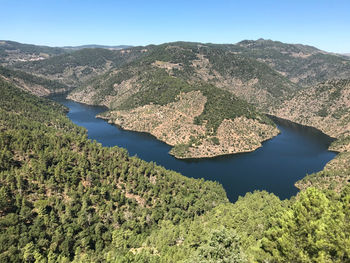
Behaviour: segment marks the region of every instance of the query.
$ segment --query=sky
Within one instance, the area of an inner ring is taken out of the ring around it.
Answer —
[[[191,0],[160,0],[126,0],[122,1],[98,0],[0,0],[0,39],[40,45],[63,46],[91,44],[114,45],[138,45],[157,44],[175,41],[188,41],[208,43],[236,43],[242,40],[265,38],[290,43],[299,43],[311,45],[330,52],[345,53],[350,53],[350,0],[244,0]]]

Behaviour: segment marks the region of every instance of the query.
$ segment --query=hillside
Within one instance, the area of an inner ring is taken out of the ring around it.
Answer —
[[[33,61],[14,64],[13,68],[17,69],[43,77],[58,81],[71,87],[76,87],[85,81],[89,80],[90,78],[106,72],[111,69],[119,66],[136,58],[144,53],[144,48],[138,48],[122,50],[113,50],[98,48],[85,48],[49,58],[44,60]]]
[[[281,42],[269,40],[260,39],[255,41],[251,40],[242,41],[234,45],[230,46],[230,51],[256,59],[265,63],[287,78],[294,83],[300,86],[307,86],[314,85],[321,82],[336,78],[338,79],[347,78],[350,73],[350,60],[342,56],[320,50],[314,47],[298,44],[286,44]]]
[[[95,262],[103,260],[105,252],[111,249],[125,253],[133,247],[141,246],[143,240],[160,220],[169,220],[176,224],[187,218],[193,218],[211,209],[220,203],[228,203],[223,188],[215,183],[187,178],[177,173],[167,170],[152,163],[147,163],[135,157],[129,157],[126,151],[117,147],[105,148],[95,142],[88,141],[85,130],[72,124],[65,115],[66,108],[53,102],[35,97],[21,91],[9,83],[0,80],[0,143],[1,147],[0,162],[0,228],[1,236],[0,261],[19,262],[23,260],[33,261],[39,257],[47,257],[63,262],[94,253]]]
[[[350,82],[349,78],[344,80],[330,80],[302,90],[291,96],[282,103],[271,108],[270,113],[279,117],[291,120],[304,125],[315,127],[332,137],[350,136]]]
[[[55,93],[59,93],[66,92],[71,88],[57,81],[51,80],[41,77],[37,76],[21,71],[17,70],[13,70],[0,66],[0,78],[9,81],[13,83],[18,87],[31,93],[38,96],[46,96]]]
[[[170,153],[179,158],[188,158],[211,157],[219,155],[241,152],[251,151],[261,146],[261,142],[266,140],[278,134],[277,130],[271,121],[252,106],[233,94],[237,93],[242,97],[263,104],[270,100],[274,101],[286,94],[294,87],[291,83],[262,63],[234,55],[225,55],[225,51],[217,47],[203,46],[196,43],[186,43],[181,42],[150,47],[145,55],[120,68],[99,76],[71,92],[68,98],[84,103],[98,105],[106,105],[111,111],[101,116],[126,129],[151,133],[159,139],[174,147]],[[233,80],[239,84],[231,86]],[[258,93],[262,96],[251,95]],[[224,77],[228,82],[223,82]],[[232,79],[234,75],[236,80]]]
[[[235,44],[209,44],[182,42],[167,43],[162,45],[151,45],[144,47],[137,47],[119,46],[113,47],[93,45],[74,47],[55,48],[23,44],[9,41],[1,41],[0,48],[0,60],[7,64],[12,64],[16,62],[27,61],[14,66],[18,69],[59,80],[68,85],[77,86],[89,78],[108,71],[132,60],[138,57],[143,53],[152,53],[148,61],[152,60],[152,54],[158,61],[181,63],[192,62],[197,70],[191,72],[196,73],[197,77],[205,81],[210,80],[213,84],[232,91],[238,96],[252,103],[270,102],[270,92],[273,98],[276,94],[272,91],[281,88],[284,92],[291,88],[295,90],[295,86],[309,86],[331,79],[336,79],[346,78],[350,72],[350,61],[346,56],[325,52],[314,47],[298,44],[288,44],[276,41],[260,39],[258,40],[245,40]],[[263,97],[262,101],[255,101],[254,91],[261,90],[258,97]],[[238,67],[246,71],[250,70],[252,75],[239,71]],[[64,55],[52,60],[52,56]],[[177,65],[166,65],[169,69]],[[267,88],[267,95],[263,90]],[[288,83],[287,79],[293,83]]]
[[[320,262],[321,258],[328,262],[349,262],[349,203],[350,187],[344,188],[340,194],[331,191],[323,192],[311,187],[292,200],[280,201],[275,195],[264,192],[249,193],[233,204],[228,203],[223,188],[216,183],[190,179],[151,163],[144,162],[136,157],[129,157],[126,150],[116,147],[108,148],[87,139],[86,131],[71,123],[65,115],[67,109],[57,103],[25,93],[7,82],[0,80],[0,194],[0,262],[201,262],[297,262],[302,254],[305,262]]]
[[[44,46],[40,46],[28,44],[24,44],[12,41],[0,40],[0,65],[11,65],[17,62],[34,61],[42,60],[53,56],[63,54],[68,52],[61,48]]]
[[[305,125],[315,127],[330,136],[339,139],[331,145],[330,149],[341,153],[335,159],[328,163],[323,171],[319,173],[307,176],[297,184],[299,188],[304,188],[311,185],[317,185],[324,188],[340,189],[350,181],[350,157],[349,153],[350,147],[349,139],[350,133],[350,79],[343,80],[330,80],[302,90],[291,96],[281,104],[270,109],[270,114],[283,118]]]

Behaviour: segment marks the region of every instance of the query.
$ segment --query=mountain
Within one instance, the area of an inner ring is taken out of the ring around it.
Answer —
[[[58,56],[54,56],[44,60],[33,61],[14,64],[13,69],[18,69],[36,75],[58,81],[68,86],[75,87],[86,81],[92,77],[96,76],[132,60],[143,54],[143,48],[137,48],[122,50],[111,50],[99,48],[87,48],[63,54]]]
[[[342,80],[330,80],[302,90],[291,96],[280,104],[273,107],[269,112],[273,115],[283,118],[305,125],[314,127],[320,130],[330,136],[337,139],[329,149],[340,153],[332,161],[328,163],[322,172],[307,176],[297,183],[298,187],[303,189],[311,185],[323,188],[329,188],[341,190],[350,180],[350,87],[350,79]]]
[[[89,45],[71,46],[65,46],[61,47],[64,49],[71,50],[78,50],[88,48],[100,48],[112,50],[117,50],[130,48],[133,46],[127,45],[121,45],[113,46],[103,45],[91,44]]]
[[[14,70],[0,66],[0,78],[11,82],[17,86],[17,87],[27,91],[35,95],[40,96],[46,96],[55,93],[61,93],[69,91],[71,88],[57,81],[51,80],[41,77],[37,76],[18,70]]]
[[[348,135],[350,135],[350,129],[349,125],[350,115],[350,79],[344,79],[342,80],[330,80],[299,91],[291,96],[280,104],[275,106],[270,112],[273,115],[290,120],[305,125],[315,127],[332,137],[338,137]]]
[[[278,131],[259,111],[267,112],[276,105],[280,105],[291,96],[314,84],[331,78],[340,79],[350,73],[350,61],[342,56],[325,52],[313,47],[299,44],[287,44],[275,41],[260,39],[256,41],[246,40],[233,45],[227,44],[220,45],[184,42],[177,42],[115,50],[96,48],[86,48],[54,56],[44,60],[15,63],[12,68],[61,83],[71,89],[77,87],[68,97],[80,102],[107,106],[110,111],[100,116],[126,129],[148,132],[174,147],[171,153],[179,158],[198,157],[208,157],[237,152],[251,151],[261,146],[261,142],[276,135]],[[179,122],[187,124],[181,128],[177,127]],[[173,114],[174,110],[180,114]],[[244,100],[253,105],[246,104]]]
[[[73,91],[68,98],[84,103],[91,104],[106,105],[111,111],[101,116],[126,129],[147,132],[175,147],[170,152],[179,158],[210,157],[231,153],[251,151],[261,146],[261,142],[277,135],[278,131],[271,121],[254,107],[245,102],[242,98],[260,105],[278,99],[296,88],[292,83],[264,64],[238,55],[228,53],[220,46],[181,42],[177,42],[155,46],[145,47],[145,54],[129,63],[95,78]]]
[[[282,201],[272,194],[261,192],[248,193],[233,204],[229,203],[221,186],[214,182],[188,178],[152,163],[145,162],[136,157],[130,157],[126,150],[116,147],[103,147],[95,141],[88,140],[84,129],[75,125],[65,116],[67,109],[63,106],[51,101],[31,95],[0,79],[0,262],[225,262],[298,262],[302,254],[304,262],[348,262],[350,257],[349,250],[349,205],[350,187],[345,187],[340,193],[309,188],[290,200]]]
[[[267,64],[271,67],[294,83],[301,86],[307,86],[314,85],[321,82],[336,78],[340,79],[349,77],[350,71],[350,61],[342,56],[336,54],[323,51],[311,46],[296,44],[286,44],[281,42],[269,40],[260,39],[255,41],[249,40],[242,41],[235,45],[231,46],[230,50],[235,53],[245,55],[263,62]]]
[[[56,47],[40,46],[28,44],[24,44],[12,41],[0,40],[0,65],[11,65],[17,62],[33,61],[37,61],[45,59],[54,56],[66,53],[67,51],[61,48]]]

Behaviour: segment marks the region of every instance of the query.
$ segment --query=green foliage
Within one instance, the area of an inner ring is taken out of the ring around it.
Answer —
[[[139,248],[152,230],[156,228],[161,221],[168,220],[176,225],[209,211],[218,204],[227,202],[223,188],[216,183],[187,178],[175,172],[169,171],[152,163],[147,163],[135,157],[129,157],[126,151],[117,147],[105,148],[98,144],[87,139],[85,130],[74,125],[65,117],[66,109],[56,103],[30,95],[1,80],[0,82],[1,95],[0,100],[0,169],[0,260],[10,262],[35,261],[40,262],[49,258],[59,262],[105,262],[108,254],[111,260],[118,258],[127,261],[127,257],[143,261],[138,255],[132,256],[130,250]]]
[[[329,196],[315,188],[308,188],[306,191],[301,193],[298,199],[290,208],[276,215],[269,229],[265,234],[262,247],[265,251],[269,253],[276,262],[348,262],[350,259],[350,235],[348,211],[349,206],[346,202],[349,198],[347,188],[347,192],[342,199],[333,194]]]
[[[260,245],[265,231],[269,225],[270,218],[285,208],[288,202],[281,202],[278,197],[266,192],[257,192],[249,193],[242,197],[234,204],[221,204],[206,213],[191,220],[186,220],[177,226],[173,223],[169,221],[163,221],[159,229],[152,232],[143,247],[152,248],[160,254],[160,262],[182,262],[190,259],[190,262],[203,262],[199,258],[203,256],[204,250],[209,261],[212,256],[219,256],[215,260],[224,260],[225,256],[253,262],[261,254]],[[218,236],[222,236],[223,240],[229,241],[229,245],[226,250],[223,243],[217,242]]]
[[[153,104],[164,105],[169,103],[175,101],[180,92],[187,92],[193,90],[193,88],[183,80],[178,78],[174,77],[168,75],[165,70],[159,69],[148,71],[143,73],[140,83],[142,85],[142,89],[137,93],[131,96],[125,101],[122,104],[119,108],[125,110],[130,109],[149,104]]]
[[[224,119],[233,119],[237,117],[244,116],[251,119],[256,119],[263,123],[267,123],[271,125],[274,125],[272,121],[264,115],[260,113],[252,106],[246,102],[237,98],[237,97],[230,93],[230,92],[218,89],[211,85],[200,85],[199,89],[207,99],[204,109],[203,113],[199,116],[195,118],[195,123],[201,124],[206,120],[206,126],[208,131],[216,133],[217,128],[218,128]]]
[[[215,263],[213,262],[222,263],[235,263],[246,262],[245,258],[241,251],[240,245],[240,241],[235,232],[231,230],[231,231],[225,228],[220,229],[211,231],[209,238],[201,244],[194,255],[188,260],[185,262],[192,263],[198,262],[209,263]]]
[[[175,155],[175,156],[184,157],[187,153],[190,146],[189,144],[185,144],[181,143],[183,144],[177,144],[171,149],[171,153]]]

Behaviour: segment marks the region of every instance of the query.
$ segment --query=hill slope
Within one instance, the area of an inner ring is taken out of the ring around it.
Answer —
[[[231,51],[254,58],[265,63],[286,77],[294,83],[301,86],[309,86],[332,79],[337,78],[339,79],[348,77],[350,73],[350,60],[342,56],[320,50],[314,47],[298,44],[286,44],[281,42],[261,39],[257,40],[258,41],[246,40],[238,43],[230,47]]]
[[[42,60],[50,57],[66,53],[67,51],[62,48],[51,47],[45,46],[40,46],[20,43],[12,41],[8,41],[0,40],[0,65],[11,65],[17,62],[32,61]]]
[[[49,100],[38,98],[22,91],[0,79],[0,262],[202,262],[299,262],[301,254],[304,262],[348,262],[350,258],[350,243],[349,214],[350,186],[346,187],[339,193],[311,188],[301,192],[299,196],[283,202],[273,195],[265,192],[248,193],[234,204],[228,203],[223,188],[216,183],[187,178],[151,163],[147,163],[135,157],[129,157],[126,151],[117,147],[107,148],[87,139],[86,131],[71,123],[65,115],[67,109]]]
[[[70,90],[69,87],[57,81],[51,80],[41,77],[37,76],[21,71],[17,70],[13,70],[0,66],[0,78],[9,81],[13,83],[18,87],[31,93],[38,96],[46,96],[53,93],[61,93]]]
[[[150,47],[145,55],[118,69],[109,72],[90,81],[72,92],[68,98],[81,102],[91,104],[105,105],[112,111],[101,116],[126,129],[148,132],[171,145],[176,147],[170,152],[179,158],[210,157],[224,154],[251,151],[261,146],[261,142],[277,135],[278,131],[267,118],[252,106],[231,93],[237,93],[254,101],[263,101],[276,100],[294,87],[290,82],[263,64],[240,56],[225,54],[225,51],[217,47],[204,46],[196,43],[185,43],[179,42]],[[219,88],[214,85],[221,83],[223,78],[227,79],[226,86]],[[233,75],[239,83],[235,86],[231,86]],[[258,93],[263,96],[251,96]]]
[[[88,141],[85,130],[72,124],[65,115],[65,108],[53,102],[35,97],[23,92],[6,82],[0,80],[1,95],[0,100],[0,223],[0,259],[11,262],[32,261],[42,258],[50,258],[60,262],[73,260],[75,256],[79,258],[93,253],[95,263],[104,261],[105,253],[112,249],[118,252],[120,257],[134,247],[140,247],[144,239],[160,220],[169,220],[176,224],[187,218],[193,218],[211,209],[220,203],[227,203],[225,192],[218,184],[201,180],[190,179],[151,163],[147,163],[135,157],[129,157],[126,151],[117,147],[105,148],[95,142]]]
[[[280,104],[273,107],[270,112],[273,115],[283,118],[288,119],[301,124],[315,127],[332,137],[346,136],[350,135],[350,79],[345,79],[343,80],[330,80],[302,90],[291,96]]]
[[[322,172],[310,175],[306,177],[296,184],[298,187],[303,189],[311,185],[326,188],[330,188],[340,190],[350,181],[350,92],[350,79],[343,80],[332,80],[301,90],[279,105],[272,108],[269,112],[273,115],[293,121],[301,124],[315,127],[332,137],[339,139],[331,145],[330,150],[340,152],[335,159],[328,163]]]
[[[130,61],[144,53],[143,48],[135,48],[131,50],[128,49],[124,50],[111,50],[99,48],[88,48],[66,53],[59,56],[56,56],[43,60],[19,63],[12,66],[16,69],[19,69],[27,72],[54,80],[57,80],[66,85],[73,87],[77,87],[80,83],[105,72],[112,68],[118,67],[122,64]]]

